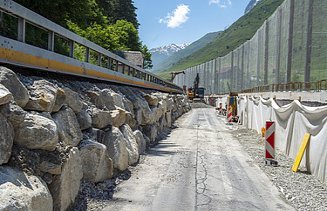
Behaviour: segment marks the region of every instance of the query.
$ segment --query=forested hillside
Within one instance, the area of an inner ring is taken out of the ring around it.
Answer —
[[[139,24],[137,19],[136,10],[132,0],[57,0],[53,1],[45,0],[16,0],[16,2],[57,23],[92,41],[110,51],[123,50],[141,51],[145,57],[145,67],[151,67],[151,55],[148,50],[147,46],[144,45],[139,38],[138,29]]]

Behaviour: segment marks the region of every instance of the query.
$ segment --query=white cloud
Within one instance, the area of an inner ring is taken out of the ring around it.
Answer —
[[[186,22],[189,18],[187,15],[189,14],[190,10],[188,5],[182,4],[180,5],[177,6],[177,7],[172,13],[168,13],[166,17],[160,19],[159,22],[159,23],[163,23],[167,25],[167,27],[171,28],[175,28]]]
[[[215,4],[222,8],[227,8],[227,7],[232,5],[232,4],[231,0],[209,0],[209,5]]]

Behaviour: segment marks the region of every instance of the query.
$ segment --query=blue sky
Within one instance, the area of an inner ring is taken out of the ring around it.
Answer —
[[[223,30],[234,22],[243,15],[246,6],[250,0],[134,0],[134,3],[137,8],[137,13],[140,24],[140,36],[142,41],[150,48],[157,47],[174,43],[176,44],[189,43],[195,41],[207,33]]]

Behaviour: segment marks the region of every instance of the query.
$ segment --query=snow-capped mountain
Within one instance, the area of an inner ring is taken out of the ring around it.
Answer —
[[[247,5],[245,10],[245,14],[249,12],[249,11],[253,9],[254,6],[258,4],[258,2],[262,1],[260,0],[251,0],[248,5]]]
[[[173,54],[181,50],[186,48],[189,44],[179,44],[181,45],[176,44],[172,44],[170,45],[164,46],[151,49],[150,50],[150,51],[152,55],[152,63],[154,67],[158,64],[160,63]]]
[[[184,43],[186,44],[179,44],[181,45],[175,44],[173,44],[165,46],[155,48],[151,49],[150,50],[150,51],[153,55],[154,53],[161,54],[165,54],[169,56],[170,55],[183,49],[189,45],[189,44]]]

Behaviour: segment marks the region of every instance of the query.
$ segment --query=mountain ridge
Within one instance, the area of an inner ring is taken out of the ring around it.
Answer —
[[[160,61],[161,62],[154,61],[157,62],[152,71],[156,72],[160,72],[162,70],[168,69],[181,59],[185,58],[200,49],[204,47],[209,43],[213,41],[221,32],[211,32],[206,34],[199,39],[186,46],[186,47],[180,50],[175,52],[166,58]]]
[[[151,71],[153,71],[155,70],[157,65],[169,57],[173,54],[185,48],[190,44],[186,43],[183,43],[185,44],[172,44],[158,47],[150,49],[149,51],[152,55],[152,61],[153,67]]]

